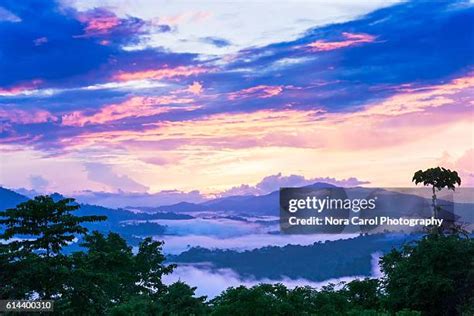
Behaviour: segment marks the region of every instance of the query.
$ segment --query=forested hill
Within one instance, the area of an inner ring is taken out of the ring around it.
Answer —
[[[185,214],[177,214],[169,212],[163,212],[151,214],[143,213],[135,213],[131,211],[123,209],[113,209],[95,205],[85,204],[79,204],[80,208],[75,213],[76,216],[102,215],[107,217],[106,221],[87,223],[83,225],[91,230],[96,230],[105,233],[112,231],[119,233],[124,238],[132,245],[137,245],[141,237],[164,234],[166,227],[157,223],[152,220],[162,219],[177,220],[192,219],[192,216]],[[15,207],[19,204],[28,201],[29,198],[12,190],[0,187],[0,211]],[[58,200],[64,198],[61,194],[55,193],[51,195],[54,200]],[[135,221],[142,221],[136,224]],[[130,223],[125,223],[130,220]],[[3,229],[0,226],[0,231]]]
[[[385,253],[394,248],[399,248],[402,244],[420,238],[416,235],[377,234],[360,236],[350,239],[332,241],[318,242],[308,246],[290,245],[283,247],[268,247],[241,252],[229,250],[211,250],[203,248],[194,248],[175,256],[169,256],[168,261],[178,263],[210,263],[214,269],[229,268],[246,277],[277,279],[288,277],[292,279],[302,278],[313,281],[319,281],[348,276],[371,276],[373,262],[377,253]]]

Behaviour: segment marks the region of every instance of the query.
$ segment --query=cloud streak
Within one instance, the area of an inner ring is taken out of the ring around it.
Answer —
[[[134,117],[151,116],[169,112],[176,110],[183,110],[188,111],[196,109],[196,106],[187,106],[183,107],[169,106],[172,104],[189,104],[194,100],[190,98],[180,98],[173,96],[162,96],[160,97],[133,97],[119,104],[113,104],[105,106],[95,113],[90,115],[76,111],[72,113],[64,115],[62,118],[62,124],[68,126],[83,126],[86,124],[103,124],[109,122],[115,121],[130,117]]]
[[[120,72],[114,75],[113,78],[114,80],[123,81],[137,80],[150,79],[158,80],[179,77],[186,77],[193,76],[204,73],[208,72],[211,70],[206,68],[197,66],[195,67],[180,66],[174,68],[164,67],[160,69],[151,69],[134,72]]]
[[[279,95],[283,91],[283,87],[279,86],[274,86],[260,85],[255,87],[247,88],[236,92],[228,93],[228,100],[239,100],[249,98],[259,98],[263,99],[268,98]]]
[[[345,40],[338,41],[334,41],[318,40],[310,43],[305,47],[308,47],[310,51],[317,52],[321,52],[334,50],[348,47],[365,43],[371,43],[375,42],[376,37],[372,35],[366,34],[356,34],[347,32],[343,32],[342,36]]]

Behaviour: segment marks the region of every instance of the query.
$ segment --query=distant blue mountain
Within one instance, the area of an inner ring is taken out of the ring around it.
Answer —
[[[148,214],[138,214],[122,209],[114,209],[86,204],[82,204],[80,213],[84,213],[84,215],[90,215],[94,214],[107,216],[111,220],[150,219],[172,219],[178,214],[170,215],[172,214],[164,215],[161,213],[205,212],[224,211],[253,215],[273,215],[277,216],[279,213],[279,191],[275,191],[268,194],[256,196],[257,195],[230,196],[215,199],[201,203],[196,203],[182,202],[170,205],[155,207],[155,213],[158,212],[163,216],[158,215],[152,216]],[[0,188],[0,209],[14,207],[19,203],[27,201],[29,198],[25,196],[8,189]],[[305,187],[316,189],[335,187],[330,184],[318,182]],[[51,194],[55,200],[64,198],[60,193]],[[148,213],[150,208],[147,208]]]
[[[194,212],[209,211],[210,209],[209,207],[203,204],[198,204],[186,202],[182,202],[174,204],[165,206],[158,207],[157,209],[155,208],[151,208],[156,212],[157,210],[161,212]]]
[[[198,204],[192,203],[179,203],[171,205],[157,207],[155,211],[164,212],[162,211],[173,212],[201,212],[205,211],[212,212],[222,211],[233,212],[242,214],[257,215],[276,215],[279,211],[279,192],[276,191],[266,195],[256,196],[252,195],[240,196],[232,196],[215,199]]]
[[[77,215],[106,215],[111,222],[118,222],[128,220],[180,219],[188,219],[193,217],[182,213],[203,212],[228,212],[242,215],[259,216],[279,216],[279,191],[275,191],[268,194],[262,195],[248,195],[221,197],[200,203],[181,202],[176,204],[161,206],[154,208],[146,207],[145,213],[137,213],[124,209],[113,209],[100,206],[85,204],[81,204],[81,208]],[[352,198],[362,198],[373,194],[377,194],[381,197],[387,197],[388,204],[384,205],[383,201],[379,200],[378,212],[382,215],[388,215],[393,212],[394,207],[401,209],[410,209],[415,205],[419,206],[427,203],[427,200],[417,195],[401,193],[388,190],[359,187],[346,189],[347,195]],[[0,210],[13,207],[29,199],[25,196],[8,189],[0,188]],[[449,208],[456,210],[455,214],[462,217],[467,222],[474,223],[474,204],[450,203]],[[330,188],[336,188],[336,186],[325,183],[319,182],[303,187],[316,190]],[[51,196],[56,200],[64,197],[61,194],[56,193]],[[431,215],[429,214],[418,214],[421,215]]]
[[[193,203],[179,203],[171,205],[157,207],[158,212],[159,211],[182,212],[223,211],[233,212],[242,214],[253,215],[269,215],[278,216],[279,212],[279,190],[265,195],[247,195],[223,197],[197,204]],[[336,188],[333,185],[325,183],[318,182],[304,187],[306,188],[315,189]]]
[[[0,188],[0,211],[15,207],[17,205],[28,200],[29,200],[29,198],[14,191],[1,187]]]
[[[268,194],[258,196],[254,195],[232,196],[219,198],[197,204],[191,203],[180,203],[171,205],[156,207],[155,211],[163,212],[163,211],[180,213],[181,212],[232,212],[240,215],[261,216],[279,216],[280,212],[279,199],[279,191],[275,191]],[[346,188],[345,192],[349,198],[358,199],[378,195],[381,199],[378,204],[377,211],[379,215],[386,215],[395,214],[408,216],[413,215],[414,208],[419,213],[415,214],[425,217],[431,216],[431,201],[414,194],[401,193],[394,190],[358,187],[356,188]],[[455,203],[439,200],[447,208],[443,210],[438,214],[447,221],[461,218],[464,223],[474,223],[474,204],[459,203]],[[330,184],[318,182],[302,188],[317,190],[337,187]]]
[[[189,219],[193,218],[192,216],[183,214],[176,214],[168,212],[164,212],[151,214],[143,213],[137,213],[124,209],[113,209],[95,205],[85,204],[80,204],[80,209],[75,213],[80,216],[91,215],[102,215],[107,216],[109,221],[118,222],[128,220],[143,220],[166,219]],[[31,199],[12,190],[0,187],[0,210],[4,210],[10,208],[14,208],[19,204],[27,201]],[[55,202],[66,197],[58,193],[54,193],[50,195]]]
[[[136,213],[123,209],[113,209],[95,205],[85,204],[77,204],[81,207],[74,213],[78,216],[100,215],[108,217],[106,221],[99,222],[87,223],[84,225],[90,230],[97,230],[104,233],[111,231],[119,233],[132,245],[136,245],[140,239],[135,236],[161,235],[165,234],[166,226],[151,221],[161,219],[175,220],[188,219],[192,219],[192,216],[185,214],[179,214],[168,212],[155,213],[151,214],[147,213]],[[30,200],[26,196],[16,193],[15,191],[0,187],[0,210],[4,210],[15,207],[19,204]],[[65,197],[58,193],[54,193],[50,195],[56,202]],[[132,221],[129,225],[125,221]],[[140,223],[134,222],[135,221],[140,221]]]

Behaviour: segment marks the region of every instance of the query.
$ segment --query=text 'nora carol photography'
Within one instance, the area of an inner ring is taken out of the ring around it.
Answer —
[[[387,231],[400,232],[415,232],[431,227],[441,227],[463,222],[465,219],[456,214],[456,204],[453,200],[453,195],[448,194],[441,199],[438,207],[441,211],[435,216],[432,210],[432,203],[428,192],[423,188],[345,188],[329,186],[322,188],[313,188],[309,187],[297,188],[280,188],[280,228],[282,233],[309,234],[322,234],[383,232]]]

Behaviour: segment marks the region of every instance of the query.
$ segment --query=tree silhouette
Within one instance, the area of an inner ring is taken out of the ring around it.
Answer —
[[[68,315],[108,315],[109,310],[119,306],[123,313],[117,311],[112,314],[127,315],[161,315],[157,313],[134,312],[129,314],[122,310],[135,309],[137,303],[148,305],[145,309],[153,309],[159,298],[167,292],[167,287],[162,281],[163,276],[171,273],[175,266],[165,264],[165,257],[162,252],[162,242],[154,241],[150,238],[146,238],[138,245],[138,249],[135,254],[132,249],[119,234],[111,232],[107,236],[95,231],[84,237],[84,242],[80,244],[86,251],[75,252],[70,257],[72,264],[68,271],[68,276],[65,280],[65,286],[61,290],[57,306]]]
[[[33,199],[20,204],[13,208],[0,212],[0,225],[4,226],[4,232],[0,235],[0,239],[8,240],[16,236],[25,238],[9,242],[9,246],[11,251],[35,252],[42,256],[50,257],[59,253],[62,248],[74,240],[77,235],[83,235],[87,233],[87,228],[81,226],[81,223],[88,222],[92,222],[105,220],[106,216],[76,216],[70,213],[77,210],[81,207],[74,203],[75,199],[67,198],[56,201],[50,196],[38,196]]]
[[[457,172],[441,167],[437,167],[435,168],[430,168],[424,171],[420,170],[415,173],[412,180],[416,184],[422,183],[425,186],[431,186],[433,195],[432,196],[432,200],[433,216],[437,217],[438,210],[437,201],[436,190],[440,191],[445,188],[455,191],[455,185],[461,185],[461,180]]]
[[[63,199],[56,201],[50,196],[38,196],[13,208],[0,212],[0,227],[4,230],[0,235],[0,239],[7,240],[6,244],[0,243],[0,264],[2,269],[0,278],[4,283],[0,290],[0,294],[5,297],[18,298],[28,298],[35,294],[40,298],[49,299],[55,296],[61,289],[65,280],[68,276],[69,257],[61,253],[61,249],[69,243],[73,242],[76,236],[87,234],[87,228],[83,227],[80,223],[106,220],[105,216],[76,216],[70,213],[79,209],[79,205],[73,203],[75,199]]]
[[[382,283],[386,296],[385,301],[389,310],[393,312],[402,310],[406,308],[421,311],[423,315],[443,316],[448,315],[473,315],[474,307],[474,275],[473,271],[474,259],[474,239],[456,235],[429,234],[418,241],[407,244],[400,249],[394,249],[389,253],[384,255],[380,262],[383,274]]]

